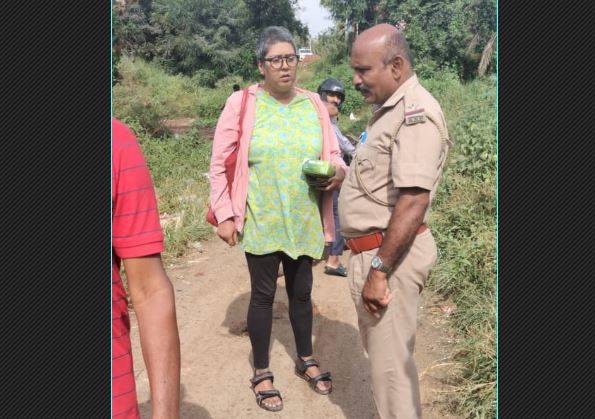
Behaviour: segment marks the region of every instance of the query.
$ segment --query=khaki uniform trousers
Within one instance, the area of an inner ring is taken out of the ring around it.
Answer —
[[[437,248],[430,230],[426,230],[415,238],[411,247],[403,257],[402,261],[389,277],[389,286],[393,297],[387,308],[382,311],[379,319],[367,312],[362,303],[361,293],[373,258],[378,249],[367,251],[351,256],[349,260],[348,278],[351,294],[356,307],[359,328],[363,345],[368,355],[371,366],[372,389],[376,406],[382,419],[412,419],[421,417],[421,405],[418,374],[414,356],[415,339],[417,324],[417,311],[420,294],[430,271],[437,261]]]

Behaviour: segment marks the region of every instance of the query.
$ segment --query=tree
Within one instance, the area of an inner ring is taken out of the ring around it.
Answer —
[[[296,19],[295,13],[297,8],[297,0],[244,0],[249,13],[248,25],[253,31],[257,33],[268,26],[282,26],[286,28],[295,35],[301,37],[308,37],[309,33],[308,28]]]
[[[154,46],[155,56],[175,73],[190,75],[201,69],[212,72],[216,78],[233,72],[236,58],[241,52],[243,45],[246,41],[245,33],[247,12],[244,3],[230,0],[219,1],[209,0],[163,0],[155,1],[151,19],[152,24],[160,28],[161,34],[155,41]]]
[[[146,46],[152,43],[159,33],[159,29],[152,26],[149,21],[152,9],[152,0],[146,0],[136,3],[132,3],[127,5],[119,4],[114,4],[112,11],[112,24],[114,43],[119,50],[123,50],[128,56],[145,55],[148,53]]]
[[[320,0],[320,4],[328,9],[335,22],[339,23],[344,26],[344,39],[347,46],[348,52],[350,52],[352,43],[355,37],[360,32],[374,25],[377,21],[377,11],[380,0]]]
[[[448,68],[454,70],[464,79],[470,79],[477,75],[483,51],[488,46],[496,46],[490,40],[495,32],[495,0],[381,0],[378,10],[378,20],[394,24],[402,20],[407,23],[403,32],[409,42],[416,61],[416,71],[429,74],[435,71]],[[486,54],[493,53],[493,49],[487,48]],[[485,68],[490,61],[484,59]]]
[[[220,78],[227,75],[236,74],[246,78],[252,78],[257,74],[254,55],[257,34],[265,27],[271,25],[286,26],[295,36],[308,37],[308,29],[294,17],[298,0],[273,0],[264,2],[251,0],[141,0],[123,7],[115,3],[112,10],[118,17],[114,24],[114,50],[121,50],[128,55],[137,55],[147,59],[162,62],[171,72],[195,76],[198,83],[212,85]]]
[[[472,17],[470,20],[470,28],[474,35],[475,44],[471,43],[468,48],[469,53],[476,52],[476,48],[481,48],[481,53],[477,70],[478,76],[483,76],[486,72],[494,58],[496,49],[496,5],[494,0],[475,0],[470,4],[470,9],[472,13]]]

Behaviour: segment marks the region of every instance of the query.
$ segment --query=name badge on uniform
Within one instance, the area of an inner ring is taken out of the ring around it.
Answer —
[[[360,136],[358,140],[359,143],[362,144],[366,141],[367,137],[367,133],[368,132],[364,131],[360,134]]]
[[[426,119],[425,114],[424,108],[418,108],[405,112],[405,121],[406,125],[413,125],[413,124],[425,122]]]

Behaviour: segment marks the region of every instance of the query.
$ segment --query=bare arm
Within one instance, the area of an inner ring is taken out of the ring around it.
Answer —
[[[152,419],[175,419],[179,417],[180,371],[180,346],[175,309],[175,303],[173,287],[163,267],[159,253],[145,257],[124,259],[123,261],[126,272],[133,307],[138,320],[142,351],[149,378],[152,404]]]
[[[378,255],[386,265],[393,266],[399,262],[407,249],[409,248],[415,237],[417,230],[423,222],[423,218],[429,204],[429,191],[421,188],[400,188],[398,200],[394,209],[382,244],[378,252]]]
[[[422,223],[425,212],[429,204],[429,191],[421,188],[400,188],[397,202],[394,209],[382,244],[377,254],[386,266],[395,266],[401,259],[414,240],[417,230]],[[373,314],[387,305],[390,301],[391,297],[386,274],[378,270],[370,269],[367,278],[366,283],[362,291],[362,296],[366,310]]]

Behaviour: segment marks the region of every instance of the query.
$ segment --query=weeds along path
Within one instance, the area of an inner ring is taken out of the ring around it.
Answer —
[[[245,321],[250,291],[246,260],[238,247],[230,248],[214,236],[184,258],[166,268],[176,291],[177,315],[181,341],[182,361],[181,375],[182,387],[181,417],[191,419],[245,419],[267,417],[299,419],[309,417],[364,419],[378,418],[371,393],[367,362],[359,337],[356,315],[345,278],[324,275],[322,262],[314,266],[314,287],[312,295],[314,306],[314,354],[321,362],[323,368],[332,372],[334,391],[328,396],[321,396],[313,392],[304,381],[293,375],[294,343],[287,312],[287,300],[283,278],[279,278],[274,310],[270,367],[275,375],[275,385],[281,391],[284,401],[284,409],[277,413],[264,412],[257,405],[248,381],[252,374],[250,345]],[[449,384],[453,366],[454,335],[449,328],[449,317],[440,308],[445,304],[427,289],[423,292],[419,310],[416,355],[420,378],[424,419],[460,418],[448,413],[448,396],[454,388]],[[149,385],[140,347],[136,318],[132,312],[132,343],[139,404],[142,419],[151,418]],[[343,254],[343,264],[348,261],[349,251]]]

